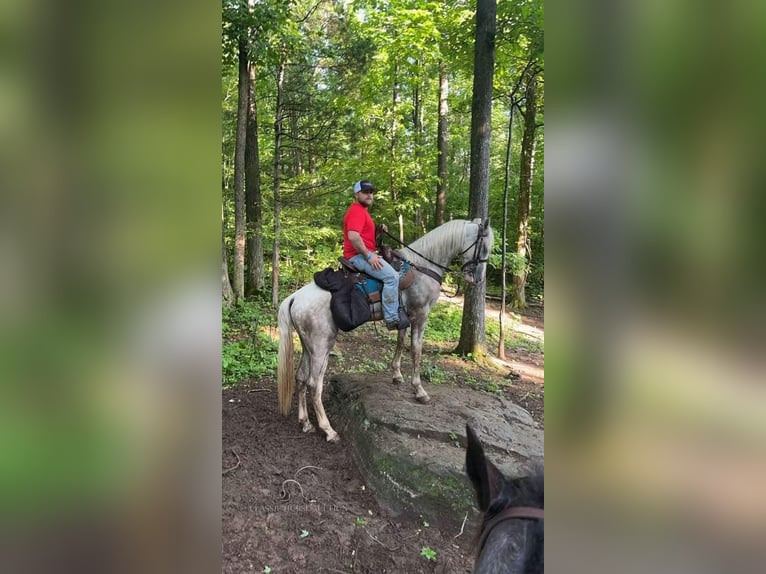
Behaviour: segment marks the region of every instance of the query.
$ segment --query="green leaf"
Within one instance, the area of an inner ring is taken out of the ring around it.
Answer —
[[[423,556],[429,560],[430,561],[435,561],[436,559],[437,554],[434,550],[429,547],[424,547],[421,552],[421,556]]]

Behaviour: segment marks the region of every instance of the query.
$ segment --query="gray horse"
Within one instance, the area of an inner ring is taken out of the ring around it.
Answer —
[[[306,387],[313,389],[313,404],[319,427],[326,435],[327,441],[334,442],[340,439],[331,426],[322,404],[323,381],[330,353],[335,343],[338,331],[330,311],[331,294],[312,282],[285,299],[280,306],[278,316],[280,337],[278,359],[278,390],[280,411],[285,417],[290,414],[296,379],[299,385],[298,420],[304,433],[316,430],[309,419],[306,401]],[[450,262],[460,254],[462,261],[462,270],[467,281],[477,284],[485,279],[486,265],[493,243],[493,234],[488,221],[476,220],[454,220],[440,226],[400,251],[401,256],[412,264],[415,271],[415,279],[409,288],[401,292],[411,325],[412,379],[411,383],[417,400],[423,404],[431,400],[421,384],[420,367],[424,332],[428,314],[439,297],[441,280]],[[401,358],[407,329],[398,331],[397,347],[392,365],[394,382],[401,383],[404,379],[401,372]],[[296,374],[293,364],[293,328],[298,333],[303,349],[301,360]],[[377,303],[372,319],[380,319],[380,309]]]

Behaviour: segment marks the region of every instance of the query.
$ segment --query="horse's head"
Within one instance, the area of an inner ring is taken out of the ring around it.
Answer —
[[[463,263],[461,269],[467,282],[478,284],[485,280],[487,262],[493,246],[493,233],[489,223],[489,219],[483,220],[476,218],[465,227],[465,235],[462,253]]]
[[[466,469],[477,494],[478,506],[484,514],[476,563],[475,574],[490,572],[504,572],[510,574],[544,572],[543,554],[544,532],[543,528],[544,480],[542,469],[529,477],[524,477],[511,480],[506,479],[493,463],[486,458],[480,441],[470,426],[466,425],[467,446],[466,457]]]

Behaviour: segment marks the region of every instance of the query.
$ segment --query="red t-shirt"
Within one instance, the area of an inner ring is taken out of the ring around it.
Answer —
[[[348,259],[359,254],[348,239],[348,231],[352,230],[359,233],[366,247],[370,251],[376,251],[375,238],[375,228],[374,223],[367,209],[356,201],[349,208],[344,216],[343,225],[344,236],[343,257]]]

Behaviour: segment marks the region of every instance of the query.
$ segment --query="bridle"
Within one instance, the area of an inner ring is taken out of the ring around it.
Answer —
[[[496,515],[489,521],[485,525],[480,538],[478,554],[480,555],[493,529],[501,523],[510,520],[518,519],[539,520],[544,520],[544,511],[542,508],[530,507],[510,507],[503,510]]]
[[[488,262],[488,258],[481,259],[481,254],[485,239],[488,235],[489,225],[488,219],[486,223],[482,222],[478,223],[477,239],[459,254],[464,256],[469,250],[474,249],[472,258],[461,266],[460,273],[465,274],[471,274],[476,282],[478,283],[476,275],[479,264]],[[431,260],[417,251],[406,245],[387,232],[382,232],[382,234],[392,239],[402,247],[414,253],[444,272],[451,272],[449,268]],[[443,280],[443,276],[429,269],[410,262],[411,266],[423,273],[435,279],[441,284]]]
[[[480,222],[478,225],[477,237],[474,242],[461,252],[461,256],[463,255],[472,248],[474,249],[472,258],[461,266],[461,273],[467,274],[469,273],[474,277],[474,281],[477,282],[476,272],[477,272],[479,264],[488,262],[488,258],[481,259],[481,252],[484,241],[488,234],[488,225],[485,226],[484,222]]]

